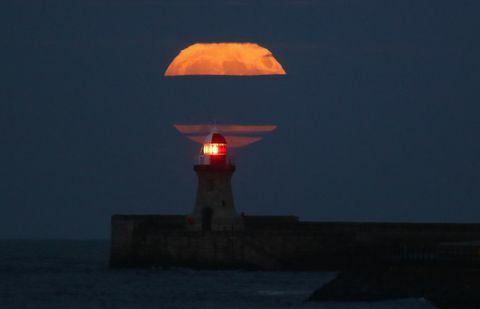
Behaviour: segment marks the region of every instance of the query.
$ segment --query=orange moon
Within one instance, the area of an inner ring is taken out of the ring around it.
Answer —
[[[282,66],[273,56],[269,50],[255,43],[196,43],[182,50],[174,59],[170,64],[165,72],[165,76],[204,75],[219,75],[242,76],[269,75],[285,75],[286,73]]]

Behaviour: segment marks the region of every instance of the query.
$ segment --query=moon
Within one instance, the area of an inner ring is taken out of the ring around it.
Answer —
[[[175,57],[166,70],[165,76],[205,75],[253,76],[258,75],[285,75],[286,73],[281,64],[277,61],[269,50],[255,43],[196,43],[184,49]]]

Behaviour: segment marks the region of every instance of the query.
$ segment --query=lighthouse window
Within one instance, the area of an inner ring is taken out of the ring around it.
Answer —
[[[208,144],[204,144],[203,151],[204,154],[211,155],[225,155],[226,153],[226,146],[225,144],[215,143],[206,143]]]

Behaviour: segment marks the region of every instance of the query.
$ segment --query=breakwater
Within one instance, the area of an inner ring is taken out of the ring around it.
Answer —
[[[112,223],[110,266],[115,267],[186,267],[200,269],[238,269],[323,271],[394,265],[422,265],[449,266],[457,264],[466,265],[480,265],[480,224],[406,223],[321,222],[303,222],[292,216],[242,216],[243,230],[229,229],[210,231],[192,231],[186,216],[138,215],[113,215]]]

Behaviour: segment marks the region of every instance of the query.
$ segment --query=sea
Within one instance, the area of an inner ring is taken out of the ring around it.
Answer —
[[[315,290],[334,278],[336,274],[323,272],[268,272],[246,271],[204,271],[185,269],[110,269],[108,265],[109,249],[109,241],[103,240],[0,240],[0,308],[194,308],[435,308],[425,299],[410,299],[376,302],[305,302],[306,298]]]

